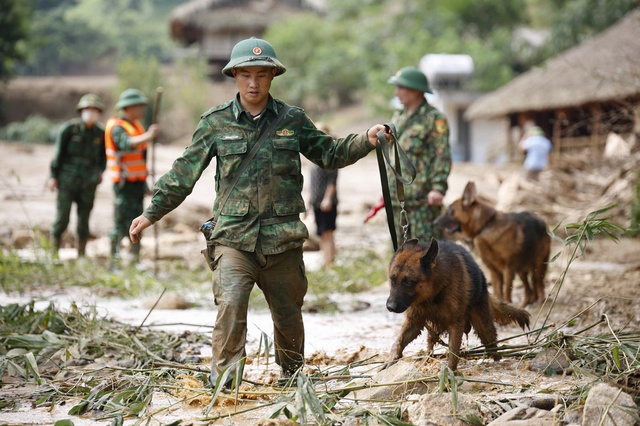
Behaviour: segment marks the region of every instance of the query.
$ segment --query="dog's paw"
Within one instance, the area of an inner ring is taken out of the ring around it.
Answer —
[[[386,363],[382,364],[378,371],[383,371],[387,369],[398,362],[399,358],[391,358],[393,359],[389,359]]]

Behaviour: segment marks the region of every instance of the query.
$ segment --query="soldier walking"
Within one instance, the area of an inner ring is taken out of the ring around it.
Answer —
[[[81,116],[70,120],[63,125],[57,136],[53,159],[50,166],[49,187],[51,191],[57,191],[57,212],[51,230],[54,248],[56,255],[61,245],[61,238],[68,226],[73,202],[77,207],[77,245],[78,257],[84,257],[88,239],[90,235],[89,224],[89,219],[94,203],[95,194],[97,186],[102,180],[102,175],[106,165],[104,127],[97,120],[105,107],[98,96],[94,94],[86,94],[79,100],[76,109]]]
[[[110,118],[106,123],[105,140],[108,171],[112,180],[115,198],[114,215],[114,225],[109,235],[111,244],[111,257],[114,264],[120,260],[120,247],[122,239],[128,236],[129,227],[133,219],[142,213],[144,196],[150,192],[146,182],[148,175],[146,160],[147,154],[147,145],[157,134],[159,126],[152,124],[147,131],[139,120],[143,118],[148,100],[141,91],[131,88],[122,92],[116,104],[115,108],[122,111],[121,115]],[[139,262],[140,245],[131,245],[132,265]]]
[[[309,234],[299,215],[306,210],[302,194],[301,154],[322,168],[337,169],[353,163],[374,149],[377,132],[385,128],[379,124],[360,134],[352,134],[337,140],[318,129],[302,109],[288,105],[270,95],[271,80],[287,71],[277,58],[273,46],[263,39],[251,38],[239,42],[232,50],[230,61],[221,72],[236,81],[238,92],[235,98],[211,109],[202,116],[191,143],[173,164],[172,169],[157,180],[150,206],[131,224],[130,235],[132,242],[137,243],[143,230],[179,206],[190,193],[205,169],[215,158],[216,176],[211,188],[212,197],[216,195],[207,239],[209,264],[213,271],[213,294],[218,310],[212,337],[212,368],[210,380],[215,385],[222,371],[235,365],[245,357],[248,303],[253,286],[257,284],[263,293],[270,309],[274,326],[275,360],[282,370],[282,380],[287,381],[304,363],[304,329],[301,309],[307,286],[302,247]],[[231,383],[232,373],[226,383]]]

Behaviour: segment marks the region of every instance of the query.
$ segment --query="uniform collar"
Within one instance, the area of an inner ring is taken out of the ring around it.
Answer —
[[[423,99],[423,100],[417,108],[412,111],[410,115],[413,115],[420,111],[422,111],[431,107],[427,100],[425,99]],[[407,114],[407,109],[405,106],[403,109],[403,113],[406,114]]]
[[[232,111],[237,122],[239,122],[243,114],[248,118],[246,119],[252,120],[251,116],[242,106],[239,98],[239,94],[237,94],[233,101],[232,106]],[[267,105],[265,109],[272,111],[274,115],[277,115],[279,106],[274,100],[272,96],[269,94]]]

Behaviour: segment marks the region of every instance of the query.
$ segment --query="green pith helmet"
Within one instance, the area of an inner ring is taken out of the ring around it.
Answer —
[[[103,112],[104,106],[100,99],[97,95],[93,94],[84,94],[80,99],[76,107],[76,110],[80,111],[80,110],[91,107],[96,108]]]
[[[400,69],[395,75],[389,78],[387,82],[394,85],[406,87],[411,89],[418,90],[423,92],[432,93],[425,74],[416,67],[412,66],[408,66]]]
[[[123,91],[120,96],[115,107],[118,110],[129,106],[136,105],[144,104],[144,105],[148,104],[148,100],[145,96],[141,91],[137,89],[130,88]]]
[[[243,40],[237,43],[232,50],[229,63],[223,68],[222,73],[227,76],[233,77],[232,69],[238,67],[251,67],[264,66],[276,68],[276,76],[283,74],[287,70],[278,60],[273,46],[267,41],[253,37]]]

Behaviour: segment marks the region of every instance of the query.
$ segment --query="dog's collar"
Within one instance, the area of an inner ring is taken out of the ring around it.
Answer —
[[[494,211],[491,216],[482,226],[476,233],[476,235],[477,235],[481,234],[484,229],[495,220],[497,213],[497,211]]]

